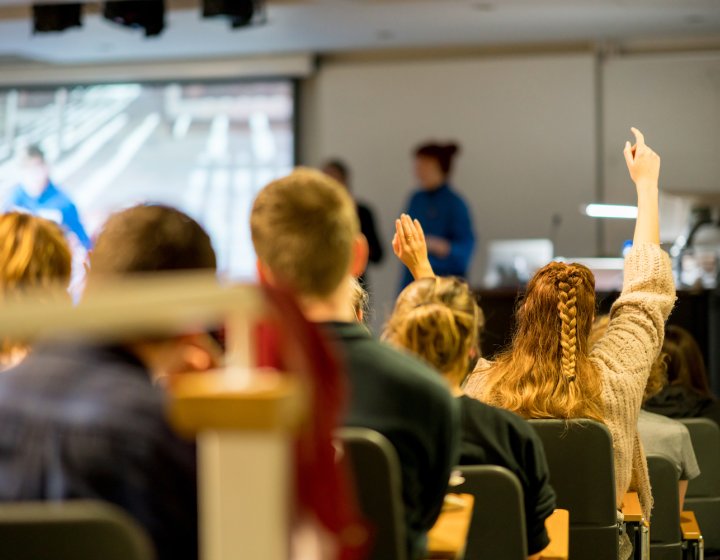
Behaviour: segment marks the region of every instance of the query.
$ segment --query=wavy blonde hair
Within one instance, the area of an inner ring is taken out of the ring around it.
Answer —
[[[589,336],[595,313],[594,275],[584,265],[553,262],[540,269],[531,280],[516,313],[517,327],[510,347],[499,356],[486,371],[482,401],[510,410],[526,418],[588,418],[603,422],[601,378],[589,360]]]
[[[471,360],[478,355],[479,339],[484,322],[484,317],[475,297],[466,283],[456,278],[439,277],[421,279],[412,283],[401,292],[384,330],[383,339],[396,346],[407,349],[422,358],[446,376],[452,376],[460,383],[468,373]]]
[[[71,278],[72,256],[63,232],[59,226],[47,220],[24,213],[12,212],[0,216],[0,297],[3,302],[20,300],[26,296],[51,299],[67,290]],[[21,341],[3,340],[0,346],[0,360],[14,353],[27,349],[27,344]]]

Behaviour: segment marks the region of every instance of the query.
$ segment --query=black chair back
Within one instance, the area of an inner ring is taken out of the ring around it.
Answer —
[[[465,482],[452,488],[453,492],[469,493],[474,496],[474,509],[466,547],[465,560],[482,560],[491,558],[495,560],[527,560],[527,548],[525,517],[522,487],[516,476],[507,469],[497,466],[460,466],[455,469],[461,472]]]
[[[360,508],[367,521],[372,525],[373,533],[371,551],[366,560],[405,560],[407,556],[401,473],[400,466],[396,451],[387,438],[375,431],[362,428],[343,428],[337,432],[352,469]]]
[[[670,459],[662,455],[647,455],[647,461],[654,502],[651,519],[650,544],[650,552],[652,560],[682,560],[683,556],[682,545],[682,536],[680,528],[680,518],[678,480],[678,473]]]
[[[570,557],[585,560],[606,560],[618,557],[618,528],[612,438],[606,426],[595,421],[582,419],[572,420],[530,420],[531,424],[542,440],[550,471],[550,482],[557,494],[557,507],[570,511]]]
[[[703,535],[706,553],[715,554],[720,553],[720,429],[714,421],[704,418],[680,419],[689,430],[693,446],[701,473],[698,477],[689,482],[685,500],[684,509],[694,512]]]
[[[154,552],[151,543],[141,527],[124,512],[108,504],[92,501],[69,501],[65,502],[50,502],[8,503],[0,505],[0,558],[18,560],[153,560]]]

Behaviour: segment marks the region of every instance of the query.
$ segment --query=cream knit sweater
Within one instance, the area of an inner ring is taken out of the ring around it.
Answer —
[[[626,258],[622,293],[613,306],[607,331],[591,352],[591,362],[602,377],[604,419],[613,439],[617,506],[621,506],[623,495],[630,489],[638,492],[644,515],[649,519],[652,503],[646,459],[637,433],[637,423],[643,395],[650,369],[662,346],[664,334],[664,326],[675,302],[675,290],[669,256],[655,244],[643,243],[633,247]],[[493,390],[483,382],[484,372],[491,363],[480,365],[465,384],[465,393],[481,400],[484,392]]]

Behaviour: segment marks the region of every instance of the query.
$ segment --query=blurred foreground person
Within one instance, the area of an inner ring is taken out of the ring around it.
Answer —
[[[30,355],[18,366],[0,376],[0,501],[92,499],[105,500],[123,508],[145,528],[155,545],[158,560],[197,560],[197,514],[195,445],[176,436],[165,419],[166,395],[153,379],[198,367],[197,362],[212,367],[210,356],[198,361],[194,335],[139,339],[123,344],[55,343],[38,344]],[[216,258],[209,237],[197,223],[177,210],[160,206],[138,206],[111,216],[100,235],[92,258],[87,289],[102,289],[102,281],[131,274],[173,270],[215,270]]]
[[[67,291],[71,276],[72,258],[67,242],[60,227],[50,221],[23,213],[12,212],[0,216],[0,296],[3,303],[20,301],[25,297],[30,297],[37,301],[49,301],[59,298],[69,298]],[[4,369],[17,364],[26,356],[31,348],[26,341],[3,339],[0,351],[0,368]]]

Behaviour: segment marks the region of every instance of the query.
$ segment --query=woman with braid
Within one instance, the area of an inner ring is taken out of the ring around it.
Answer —
[[[660,158],[645,144],[643,134],[633,128],[637,142],[633,147],[627,142],[624,151],[627,167],[637,189],[638,210],[633,247],[625,259],[623,292],[613,306],[607,332],[591,350],[588,340],[595,312],[594,277],[586,267],[575,264],[552,263],[538,271],[529,284],[517,311],[517,329],[510,347],[492,363],[481,360],[465,386],[466,393],[487,403],[513,411],[527,418],[590,418],[606,423],[613,437],[617,506],[621,506],[623,495],[630,489],[638,492],[644,515],[649,518],[652,502],[645,458],[637,431],[637,420],[650,369],[662,346],[665,322],[676,299],[669,257],[659,247],[658,186]],[[416,278],[433,274],[422,255],[422,228],[404,216],[396,225],[395,247]]]

